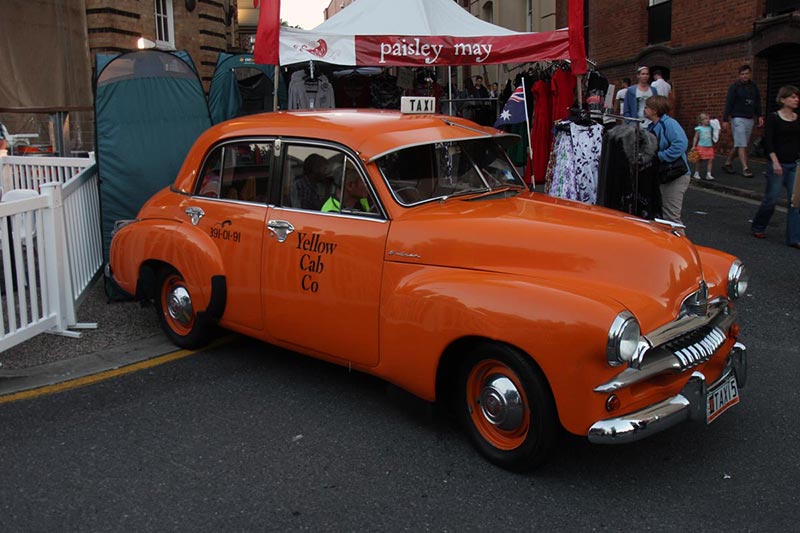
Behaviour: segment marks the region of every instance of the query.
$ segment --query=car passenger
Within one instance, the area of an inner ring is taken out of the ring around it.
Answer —
[[[295,179],[292,185],[291,198],[293,207],[297,207],[310,210],[320,210],[325,200],[330,183],[330,178],[328,174],[328,164],[326,159],[322,156],[318,154],[311,154],[305,160],[303,164],[303,174]]]

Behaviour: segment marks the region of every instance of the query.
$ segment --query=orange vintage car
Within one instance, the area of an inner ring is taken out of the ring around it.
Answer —
[[[502,149],[513,136],[459,118],[369,110],[322,110],[272,113],[235,119],[210,128],[194,143],[174,183],[149,199],[134,221],[121,221],[114,233],[106,275],[127,296],[154,302],[166,333],[177,346],[196,349],[208,341],[212,324],[380,377],[428,401],[441,401],[453,406],[475,446],[489,460],[507,469],[525,470],[545,460],[562,427],[595,443],[625,443],[645,437],[688,419],[709,423],[737,402],[747,374],[746,349],[740,342],[732,301],[745,292],[748,278],[740,260],[725,253],[693,244],[671,225],[529,192]]]

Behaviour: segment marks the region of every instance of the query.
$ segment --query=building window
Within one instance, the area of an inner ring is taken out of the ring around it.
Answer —
[[[154,0],[155,30],[156,42],[157,48],[175,49],[173,11],[172,0]]]
[[[482,9],[483,13],[483,20],[490,23],[494,23],[494,16],[493,18],[494,11],[493,2],[489,1],[484,4]]]
[[[648,15],[648,42],[651,44],[666,42],[671,40],[671,10],[672,4],[671,0],[649,0]]]

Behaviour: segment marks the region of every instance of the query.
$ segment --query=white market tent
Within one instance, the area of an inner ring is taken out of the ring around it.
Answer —
[[[479,65],[565,59],[571,59],[568,29],[533,34],[516,32],[478,19],[451,0],[359,0],[310,31],[281,27],[280,32],[280,65],[286,65],[307,62],[311,60],[346,66],[438,66]],[[269,45],[256,40],[256,52]]]

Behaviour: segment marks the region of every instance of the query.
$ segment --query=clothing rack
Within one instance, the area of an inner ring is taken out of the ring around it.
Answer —
[[[604,110],[602,114],[603,118],[604,117],[616,118],[628,121],[643,123],[647,121],[647,119],[630,117],[608,112]]]
[[[639,143],[637,138],[637,142],[634,143],[634,154],[633,199],[633,206],[634,212],[638,211],[638,193],[640,157],[639,150]],[[633,122],[644,123],[648,119],[627,117],[626,116],[607,112],[604,110],[601,117],[606,117],[617,118]]]

